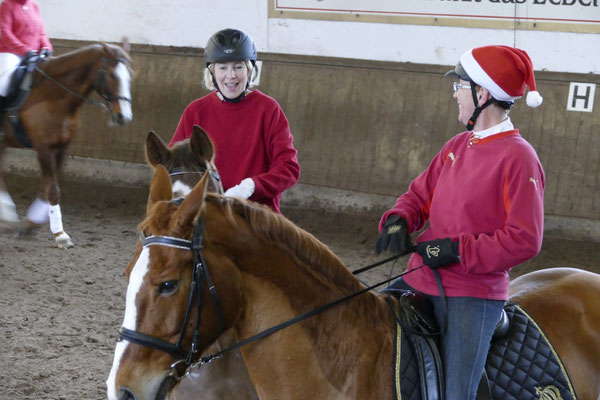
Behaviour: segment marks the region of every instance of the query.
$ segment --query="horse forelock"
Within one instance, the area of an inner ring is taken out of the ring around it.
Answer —
[[[180,168],[185,171],[194,172],[199,172],[209,165],[201,162],[191,150],[189,143],[189,139],[176,143],[171,149],[171,156],[165,166],[168,171],[171,171],[175,168]]]
[[[360,284],[352,275],[348,269],[342,262],[329,248],[308,232],[300,228],[280,214],[274,212],[266,206],[238,199],[208,193],[205,200],[221,209],[231,224],[236,224],[236,216],[246,222],[252,232],[264,241],[273,245],[285,252],[288,256],[297,261],[296,264],[320,280],[324,280],[334,283],[336,287],[344,288],[351,291],[356,291],[360,289]]]
[[[193,221],[189,221],[189,224],[181,225],[176,225],[172,218],[173,215],[178,207],[176,204],[170,201],[157,201],[151,208],[146,217],[138,226],[138,231],[147,236],[152,235],[160,236],[161,235],[169,236],[184,239],[191,239],[191,235],[193,227]]]

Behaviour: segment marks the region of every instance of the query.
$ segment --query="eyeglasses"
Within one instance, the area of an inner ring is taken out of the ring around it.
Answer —
[[[463,85],[458,82],[453,82],[453,89],[455,93],[460,89],[471,89],[471,86],[469,85]]]

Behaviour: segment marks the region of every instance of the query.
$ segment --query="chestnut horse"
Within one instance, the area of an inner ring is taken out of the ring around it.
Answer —
[[[78,111],[81,105],[87,101],[99,105],[110,112],[110,123],[122,125],[132,120],[130,85],[131,81],[131,61],[128,44],[121,47],[109,44],[94,44],[54,57],[41,59],[40,64],[32,71],[32,86],[28,97],[17,113],[27,139],[36,151],[42,175],[42,194],[31,206],[24,221],[24,230],[36,228],[49,221],[56,245],[62,249],[73,247],[73,242],[63,228],[60,204],[60,192],[57,176],[66,148],[73,138],[79,122]],[[0,224],[16,228],[18,221],[15,205],[7,191],[0,171]],[[23,142],[11,126],[5,113],[3,120],[4,141],[0,140],[0,155],[5,146],[18,148]],[[104,99],[100,102],[87,98],[94,90]]]
[[[325,245],[280,215],[253,203],[205,193],[207,181],[204,177],[181,203],[172,201],[171,181],[166,170],[158,165],[152,180],[145,219],[139,226],[142,238],[126,271],[129,280],[124,320],[107,384],[109,399],[155,400],[165,398],[165,384],[179,364],[198,360],[198,354],[225,332],[232,332],[236,339],[241,340],[365,288]],[[395,321],[385,295],[370,291],[242,347],[243,357],[260,399],[394,399],[393,366]],[[581,399],[597,399],[600,392],[600,308],[596,302],[600,293],[600,276],[580,270],[557,269],[532,273],[515,280],[511,297],[526,308],[556,346]]]
[[[177,198],[186,196],[198,182],[204,173],[208,171],[209,177],[208,189],[212,192],[222,194],[223,189],[218,172],[214,163],[215,150],[213,144],[206,132],[200,126],[194,126],[192,134],[190,138],[177,143],[170,149],[160,137],[153,131],[149,132],[146,139],[146,157],[148,164],[154,167],[161,165],[167,169],[171,178],[173,195]],[[256,394],[239,350],[235,350],[225,355],[220,359],[200,368],[192,369],[174,386],[169,398],[183,400],[225,399],[234,398],[240,400],[246,400],[257,399]],[[230,330],[206,350],[207,354],[212,354],[236,341]]]

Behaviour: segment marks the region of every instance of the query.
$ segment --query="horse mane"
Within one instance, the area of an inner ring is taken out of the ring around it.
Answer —
[[[73,71],[73,69],[80,68],[89,65],[90,61],[85,55],[92,53],[97,53],[99,58],[103,52],[105,52],[103,44],[90,44],[49,59],[44,62],[41,67],[48,74],[56,78]],[[131,57],[123,49],[118,46],[110,44],[106,44],[111,50],[118,53],[117,58],[125,58],[131,65]],[[71,63],[61,62],[66,59],[72,59],[77,61]]]
[[[282,215],[274,212],[266,206],[260,204],[210,193],[205,198],[206,202],[222,207],[226,216],[232,223],[236,224],[234,216],[239,216],[248,224],[252,232],[266,241],[275,245],[284,251],[291,258],[296,260],[298,265],[302,267],[312,275],[318,278],[322,276],[339,287],[354,292],[363,288],[347,267],[329,248],[310,233],[300,228]]]

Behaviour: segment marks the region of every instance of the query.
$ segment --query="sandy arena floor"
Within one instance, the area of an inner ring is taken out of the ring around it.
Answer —
[[[63,199],[62,208],[65,230],[71,235],[76,247],[67,251],[57,250],[47,226],[27,239],[12,233],[0,233],[0,337],[2,345],[0,360],[0,400],[47,399],[106,399],[105,382],[111,365],[116,335],[123,316],[126,285],[123,272],[133,253],[137,239],[136,226],[144,216],[147,188],[132,189],[86,184],[79,182],[65,182],[62,186]],[[330,247],[352,270],[378,260],[373,251],[379,215],[353,215],[328,213],[322,210],[284,209],[283,213],[300,226],[313,234]],[[600,273],[600,244],[546,238],[540,256],[512,270],[513,277],[536,269],[559,266],[578,267]],[[34,197],[38,186],[36,177],[8,176],[7,184],[22,216]],[[403,271],[407,258],[402,258],[392,270],[387,266],[370,271],[360,278],[366,283],[371,284]]]

